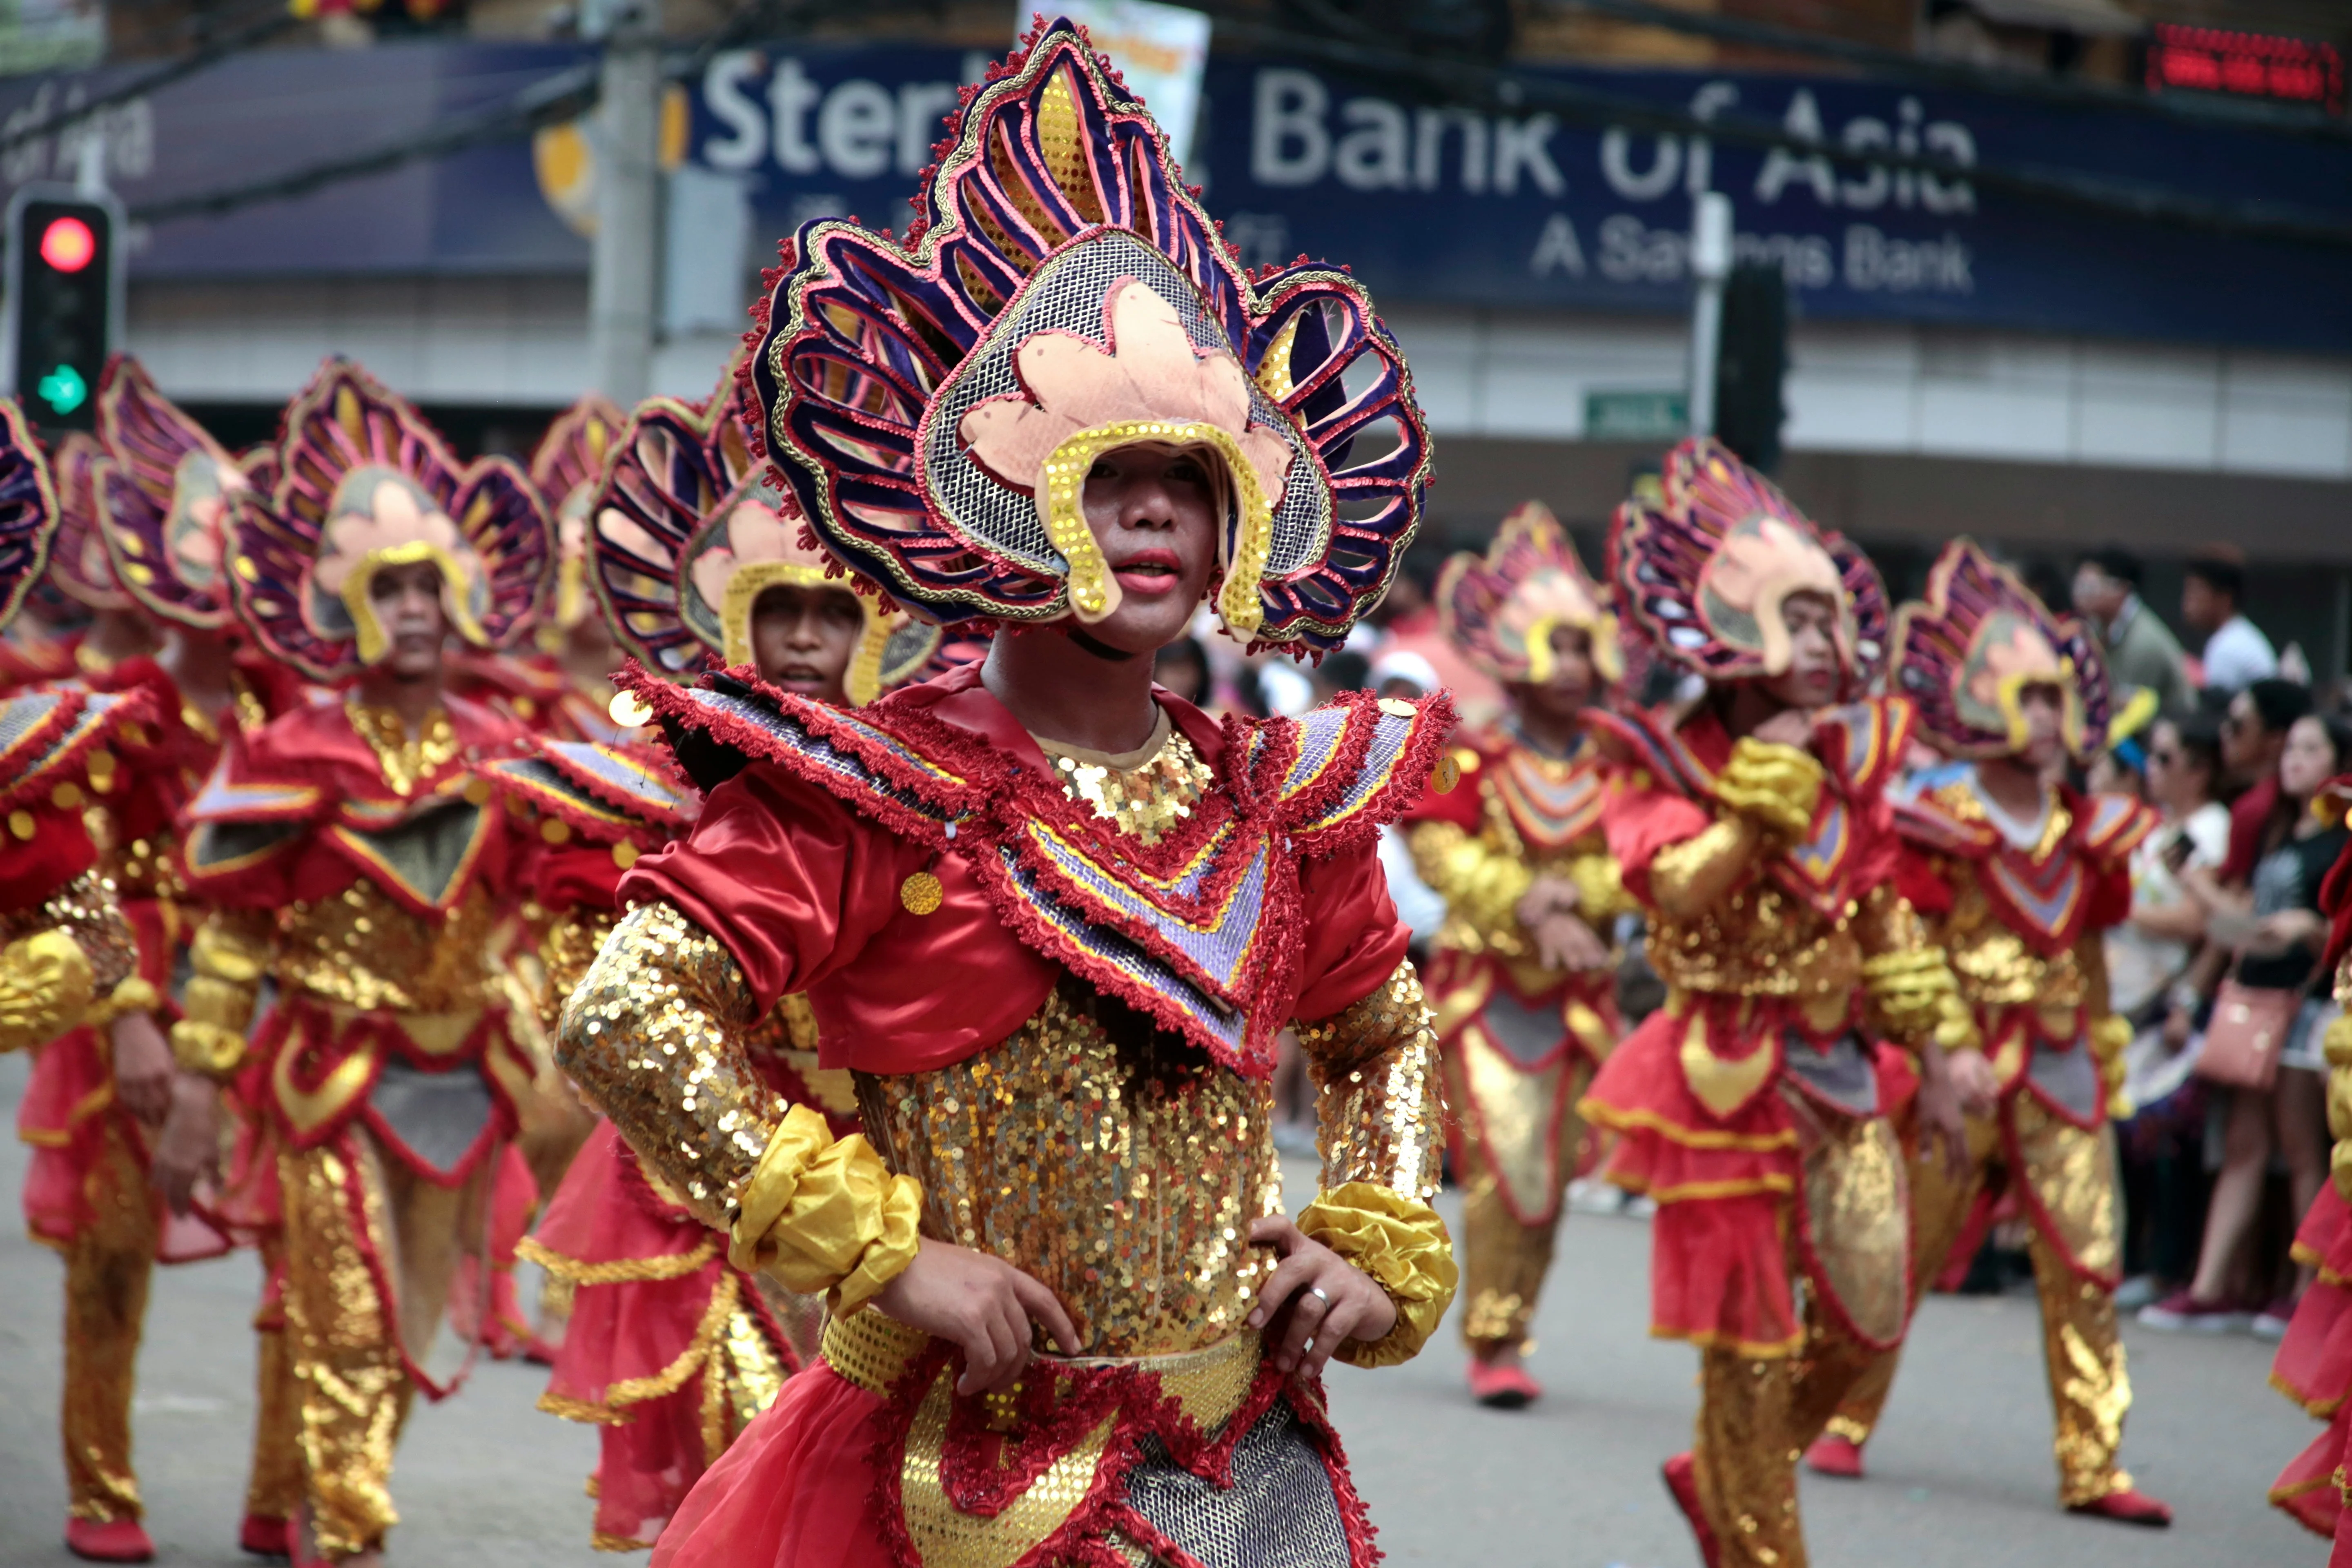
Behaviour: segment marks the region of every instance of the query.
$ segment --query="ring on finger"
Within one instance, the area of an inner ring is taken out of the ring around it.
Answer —
[[[1311,1354],[1315,1348],[1316,1341],[1313,1336],[1309,1336],[1306,1341],[1302,1348],[1302,1353]]]
[[[1324,1288],[1318,1286],[1309,1287],[1309,1293],[1327,1307],[1329,1305],[1330,1299]]]

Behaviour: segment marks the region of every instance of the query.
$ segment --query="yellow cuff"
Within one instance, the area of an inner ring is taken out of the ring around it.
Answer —
[[[176,1065],[184,1070],[216,1080],[225,1080],[235,1076],[245,1062],[248,1044],[243,1033],[193,1019],[184,1019],[172,1025],[169,1040]]]
[[[1803,840],[1811,827],[1826,772],[1810,753],[1794,747],[1743,737],[1735,743],[1730,758],[1716,781],[1715,795],[1722,804],[1752,819],[1780,837],[1795,842]]]
[[[1459,1276],[1444,1221],[1432,1207],[1381,1184],[1353,1181],[1318,1196],[1297,1217],[1300,1232],[1333,1250],[1378,1283],[1396,1306],[1397,1321],[1389,1333],[1376,1342],[1347,1341],[1335,1353],[1338,1359],[1360,1367],[1390,1366],[1411,1359],[1435,1331],[1455,1292]]]
[[[1578,889],[1578,913],[1606,939],[1610,921],[1633,907],[1623,887],[1621,867],[1614,858],[1606,854],[1589,854],[1573,857],[1565,868],[1566,877]]]
[[[241,1037],[250,1025],[257,995],[255,984],[199,973],[188,981],[181,1000],[184,1018]]]
[[[2108,1094],[2108,1113],[2112,1120],[2126,1120],[2133,1114],[2134,1108],[2125,1089],[2127,1073],[2126,1053],[2136,1033],[2128,1019],[2110,1013],[2093,1021],[2088,1029],[2088,1043]]]
[[[215,918],[201,925],[190,942],[191,961],[197,973],[247,987],[258,986],[270,955],[267,945]]]
[[[127,1014],[137,1012],[152,1012],[158,1005],[160,998],[152,984],[141,976],[133,975],[122,980],[107,997],[92,1002],[82,1021],[89,1026],[102,1026]]]
[[[78,1025],[92,1001],[95,985],[92,965],[78,943],[61,930],[40,931],[0,948],[0,1053],[42,1046]]]
[[[1880,954],[1864,961],[1862,971],[1865,996],[1894,1040],[1913,1049],[1931,1042],[1948,1051],[1982,1047],[1980,1033],[1939,947],[1920,947]]]
[[[806,1105],[793,1105],[772,1137],[739,1205],[729,1247],[729,1258],[738,1268],[764,1270],[797,1294],[828,1292],[834,1315],[844,1318],[861,1309],[911,1261],[919,1244],[920,1184],[911,1178],[891,1173],[862,1134],[834,1140],[822,1114]]]

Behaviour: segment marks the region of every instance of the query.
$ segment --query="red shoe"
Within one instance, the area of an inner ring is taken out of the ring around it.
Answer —
[[[2134,1488],[2128,1487],[2092,1501],[2072,1505],[2065,1510],[2069,1513],[2158,1529],[2168,1528],[2173,1520],[2173,1513],[2168,1505]]]
[[[1806,1451],[1805,1459],[1808,1468],[1817,1474],[1834,1478],[1858,1480],[1864,1478],[1863,1449],[1849,1438],[1830,1432],[1816,1439]]]
[[[1662,1476],[1673,1500],[1684,1514],[1693,1532],[1705,1568],[1720,1568],[1720,1548],[1715,1533],[1706,1517],[1696,1492],[1694,1455],[1686,1452],[1670,1458],[1662,1467]]]
[[[284,1519],[272,1519],[247,1513],[241,1523],[238,1544],[243,1551],[253,1555],[274,1558],[289,1558],[291,1554],[289,1521]]]
[[[131,1519],[95,1521],[68,1517],[63,1542],[70,1553],[86,1560],[110,1563],[144,1563],[152,1561],[155,1554],[153,1542],[138,1520]]]
[[[1526,1372],[1523,1365],[1515,1363],[1507,1365],[1485,1363],[1474,1358],[1469,1364],[1468,1383],[1475,1400],[1484,1406],[1500,1409],[1520,1409],[1533,1403],[1543,1392],[1540,1384]]]

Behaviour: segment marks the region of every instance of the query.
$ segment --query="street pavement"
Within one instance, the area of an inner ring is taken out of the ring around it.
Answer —
[[[2125,1454],[2137,1479],[2177,1506],[2180,1522],[2167,1533],[2066,1518],[2055,1510],[2036,1311],[2030,1298],[1935,1299],[1924,1306],[1864,1483],[1807,1479],[1802,1496],[1816,1568],[2227,1568],[2322,1563],[2327,1549],[2264,1504],[2267,1483],[2316,1428],[2265,1384],[2270,1346],[2243,1337],[2167,1336],[2126,1329],[2137,1401]],[[1530,1411],[1504,1415],[1473,1408],[1461,1390],[1462,1354],[1449,1330],[1414,1363],[1374,1374],[1334,1368],[1330,1402],[1391,1563],[1444,1568],[1692,1568],[1696,1555],[1656,1479],[1657,1461],[1686,1444],[1695,1402],[1693,1352],[1645,1336],[1647,1226],[1635,1219],[1575,1215],[1565,1228],[1533,1363],[1550,1394]],[[614,1560],[590,1552],[583,1479],[594,1458],[593,1433],[535,1411],[543,1369],[488,1363],[448,1404],[417,1407],[394,1479],[404,1521],[393,1537],[394,1561],[418,1568],[581,1568]],[[256,1262],[244,1256],[157,1271],[136,1414],[139,1470],[162,1563],[226,1567],[252,1563],[234,1548],[250,1435]],[[70,1563],[58,1543],[65,1503],[55,1420],[60,1366],[59,1261],[11,1224],[0,1237],[0,1568]],[[26,1162],[12,1140],[0,1153],[0,1194],[14,1203]],[[26,1078],[22,1058],[0,1058],[0,1109],[13,1110]]]

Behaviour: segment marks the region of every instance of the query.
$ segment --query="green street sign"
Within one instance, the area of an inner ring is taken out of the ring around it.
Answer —
[[[1589,391],[1585,397],[1584,437],[1589,440],[1674,441],[1689,432],[1685,395],[1679,391],[1641,390]]]

